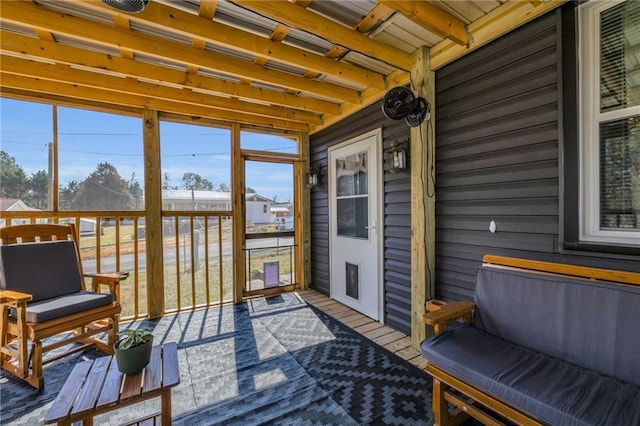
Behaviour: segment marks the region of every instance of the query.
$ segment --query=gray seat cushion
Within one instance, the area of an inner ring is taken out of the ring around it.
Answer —
[[[428,362],[510,404],[520,408],[543,421],[555,425],[640,425],[640,387],[583,368],[508,342],[469,325],[449,329],[445,334],[425,340],[420,349]]]
[[[35,302],[77,292],[83,290],[82,279],[78,265],[78,260],[74,240],[6,245],[0,246],[0,281],[3,289],[18,291],[32,295],[32,301]]]
[[[85,291],[78,292],[36,302],[31,302],[27,304],[26,315],[28,322],[39,323],[85,311],[102,306],[113,304],[114,299],[112,295]]]
[[[640,286],[613,284],[613,283],[486,267],[482,267],[477,271],[475,296],[476,306],[473,322],[474,326],[502,339],[619,379],[640,387],[640,322],[638,316],[640,309]]]

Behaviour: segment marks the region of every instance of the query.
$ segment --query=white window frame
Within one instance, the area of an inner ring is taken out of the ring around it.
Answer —
[[[617,245],[629,245],[640,246],[640,231],[632,230],[600,230],[600,180],[599,123],[617,120],[640,114],[640,105],[614,111],[600,112],[600,62],[599,58],[600,46],[600,16],[603,11],[620,4],[626,0],[610,0],[608,1],[589,1],[579,7],[579,38],[578,45],[579,53],[580,123],[579,134],[581,162],[580,183],[580,240],[585,242],[606,243]]]

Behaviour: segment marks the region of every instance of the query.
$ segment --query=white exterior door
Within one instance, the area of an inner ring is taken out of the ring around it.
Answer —
[[[380,253],[382,225],[380,221],[381,162],[379,161],[382,142],[381,132],[377,130],[339,145],[329,150],[329,178],[331,297],[340,302],[376,320],[381,320],[381,296],[382,292],[381,277],[382,266]]]

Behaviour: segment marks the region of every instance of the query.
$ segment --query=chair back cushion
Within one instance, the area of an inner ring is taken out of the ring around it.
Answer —
[[[34,302],[81,291],[83,286],[79,268],[75,242],[70,240],[60,241],[31,243],[4,245],[0,246],[0,284],[3,290],[13,290],[33,295]]]
[[[475,299],[477,305],[473,321],[474,326],[500,338],[543,353],[622,380],[640,386],[640,322],[637,317],[640,312],[640,286],[626,285],[538,273],[486,267],[482,267],[477,271]]]

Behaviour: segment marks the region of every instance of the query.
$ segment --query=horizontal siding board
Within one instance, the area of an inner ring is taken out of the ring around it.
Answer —
[[[438,229],[446,230],[451,229],[473,231],[484,231],[489,232],[489,225],[491,221],[495,221],[498,232],[511,232],[534,233],[553,235],[557,235],[559,224],[557,216],[536,216],[532,217],[504,216],[481,216],[477,215],[469,216],[455,216],[449,215],[439,218],[437,225]]]
[[[441,132],[448,132],[475,126],[480,125],[485,125],[494,122],[500,122],[506,117],[510,116],[516,112],[529,111],[535,108],[539,108],[544,107],[550,104],[557,105],[557,88],[555,84],[552,84],[492,103],[488,103],[481,107],[467,111],[463,114],[457,114],[446,119],[438,121],[437,126]]]
[[[557,197],[559,192],[558,181],[557,177],[548,179],[532,180],[518,183],[504,182],[493,184],[459,186],[442,193],[439,197],[439,201],[460,201],[479,200],[502,199],[525,198]]]
[[[477,201],[444,202],[436,204],[436,215],[485,215],[498,216],[503,214],[507,215],[532,216],[557,216],[559,212],[558,202],[552,198],[537,198],[535,199],[501,199]]]
[[[493,122],[487,123],[482,123],[474,126],[470,126],[442,133],[438,130],[438,141],[447,144],[465,142],[472,140],[490,137],[494,135],[520,130],[524,128],[538,126],[547,123],[557,122],[557,110],[556,105],[550,104],[523,111],[518,111]]]
[[[437,174],[438,197],[442,196],[442,189],[466,185],[472,182],[475,184],[488,184],[500,182],[524,182],[530,179],[549,179],[558,177],[558,166],[557,161],[550,160],[533,163],[528,163],[526,168],[521,164],[507,165],[488,169],[464,171],[453,173],[445,173]]]
[[[508,148],[512,148],[524,147],[550,141],[554,141],[557,137],[557,123],[553,122],[509,132],[489,136],[485,138],[463,141],[457,143],[445,144],[443,140],[436,153],[436,158],[439,163],[451,159],[462,158],[477,155],[485,155],[503,150]]]

